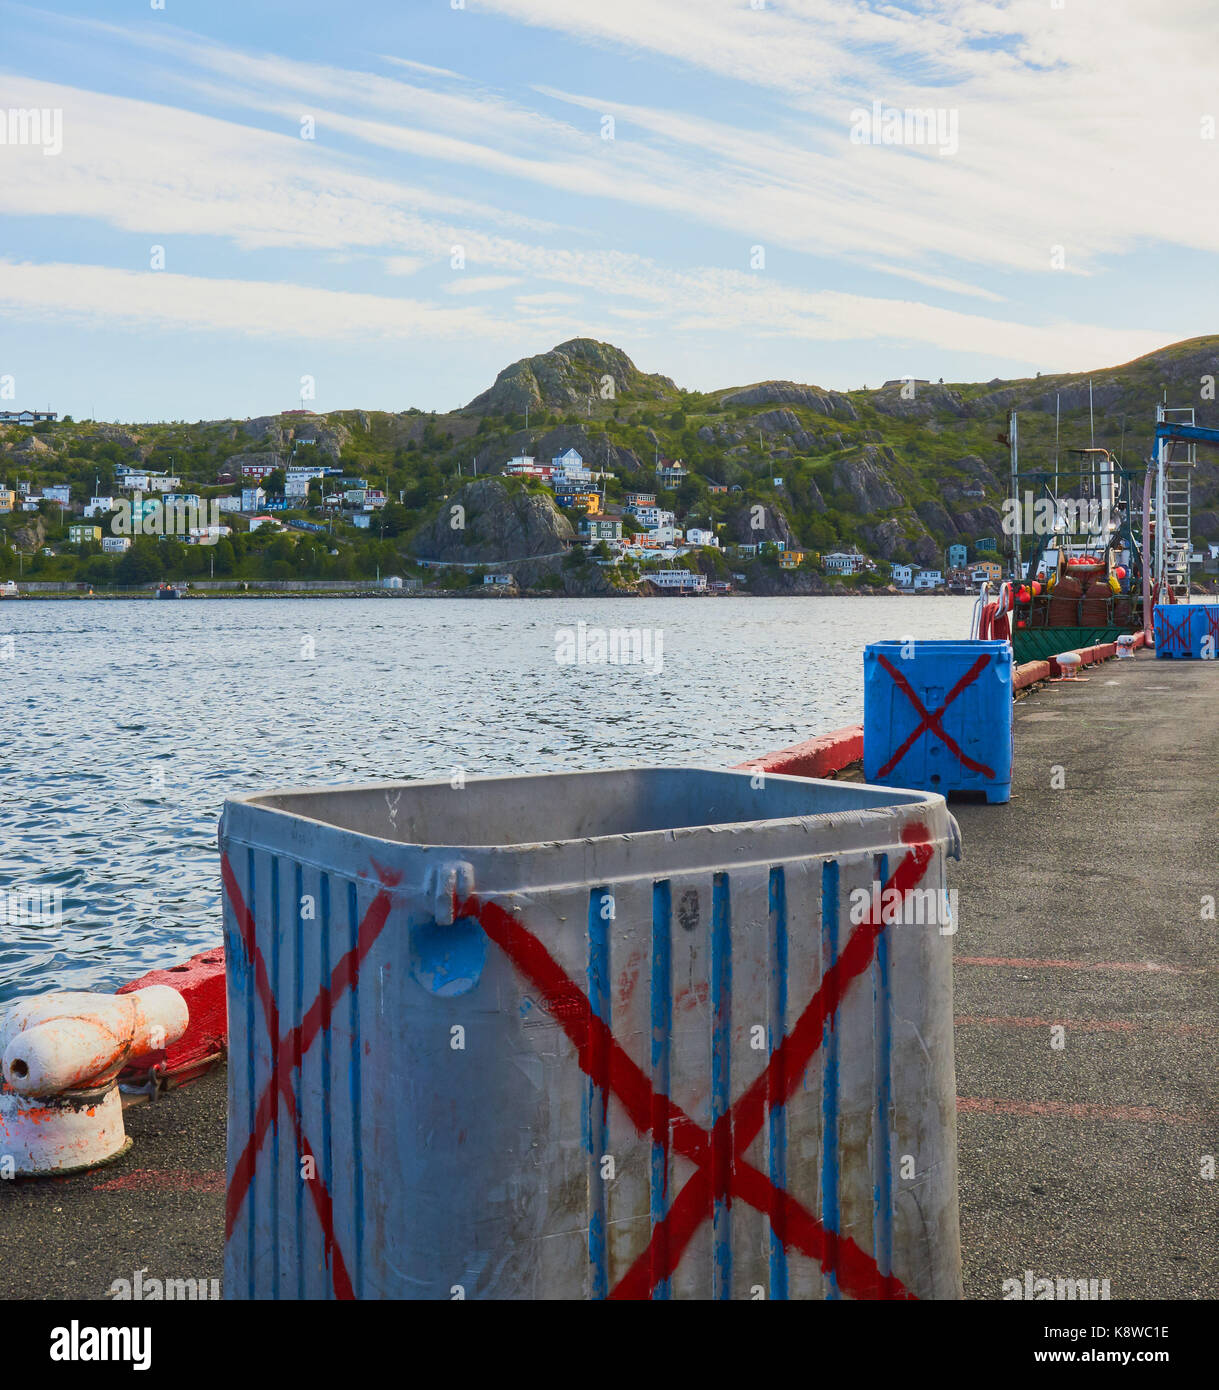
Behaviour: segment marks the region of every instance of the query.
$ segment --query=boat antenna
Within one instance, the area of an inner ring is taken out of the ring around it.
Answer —
[[[1089,401],[1090,417],[1091,439],[1091,446],[1095,448],[1094,410],[1093,412],[1093,385],[1091,377],[1089,383]]]
[[[1059,483],[1058,479],[1059,463],[1060,414],[1061,396],[1059,392],[1056,396],[1056,425],[1055,448],[1055,475],[1054,490],[1055,504],[1057,499]]]

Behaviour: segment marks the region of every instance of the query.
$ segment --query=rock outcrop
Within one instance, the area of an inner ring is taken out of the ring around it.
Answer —
[[[886,469],[897,461],[891,448],[870,446],[864,447],[858,457],[839,460],[834,463],[831,475],[835,487],[849,493],[857,509],[865,515],[902,505],[902,495],[889,478]]]
[[[730,543],[741,544],[759,544],[765,541],[779,541],[788,547],[797,546],[798,542],[785,515],[778,507],[743,505],[730,512],[726,520],[726,535]]]
[[[834,392],[824,392],[818,388],[787,381],[773,380],[756,384],[730,392],[721,398],[721,404],[728,407],[773,404],[802,406],[822,415],[853,421],[858,420],[858,412],[849,398]]]
[[[590,397],[604,403],[623,396],[642,397],[676,394],[677,386],[667,377],[643,374],[623,351],[611,345],[582,337],[564,343],[541,355],[518,360],[500,372],[491,388],[477,396],[464,408],[468,412],[506,414],[541,408],[563,412],[587,402]]]
[[[413,537],[410,548],[417,557],[436,561],[511,565],[515,561],[561,554],[576,537],[570,522],[555,505],[550,496],[515,487],[498,478],[494,477],[473,480],[443,503],[434,519]]]

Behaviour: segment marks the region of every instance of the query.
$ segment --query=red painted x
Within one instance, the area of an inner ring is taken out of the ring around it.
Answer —
[[[924,732],[932,732],[972,771],[979,772],[990,778],[995,778],[995,771],[968,756],[943,728],[940,722],[947,709],[969,685],[973,683],[990,662],[990,656],[981,655],[952,688],[941,706],[933,712],[928,711],[905,677],[885,656],[881,654],[879,662],[907,697],[920,717],[920,722],[877,773],[876,777],[884,777],[899,763],[906,753]]]
[[[818,1261],[823,1270],[835,1272],[841,1290],[858,1298],[897,1299],[914,1297],[894,1274],[881,1274],[873,1257],[849,1238],[828,1230],[794,1198],[743,1157],[771,1111],[787,1102],[823,1040],[825,1024],[832,1020],[851,980],[869,968],[884,920],[859,923],[795,1025],[771,1055],[762,1073],[710,1130],[704,1129],[668,1096],[658,1092],[593,1009],[587,996],[521,922],[501,907],[472,898],[454,905],[454,916],[477,917],[484,930],[546,1002],[547,1008],[576,1048],[579,1066],[602,1091],[615,1095],[638,1132],[664,1147],[666,1159],[676,1152],[696,1164],[696,1169],[654,1230],[648,1245],[610,1294],[613,1299],[645,1299],[672,1274],[697,1230],[713,1214],[715,1201],[737,1198],[765,1214],[781,1244]],[[913,827],[902,836],[910,848],[885,887],[904,893],[921,881],[934,854],[923,827]]]
[[[1182,650],[1188,652],[1190,648],[1190,627],[1192,615],[1187,607],[1180,615],[1177,622],[1173,622],[1168,611],[1162,610],[1162,619],[1164,630],[1164,639],[1161,645],[1167,649],[1171,649],[1174,643],[1179,644]]]
[[[253,1127],[228,1184],[226,1199],[226,1239],[230,1238],[239,1212],[252,1181],[262,1143],[283,1099],[295,1135],[299,1153],[312,1161],[314,1176],[306,1183],[323,1231],[326,1258],[330,1264],[335,1295],[341,1299],[355,1298],[350,1275],[334,1232],[333,1204],[301,1125],[291,1074],[319,1033],[329,1027],[334,1003],[355,982],[362,961],[384,927],[390,911],[391,895],[386,889],[396,886],[401,879],[374,865],[383,886],[373,900],[359,926],[356,945],[337,961],[331,975],[299,1022],[281,1037],[278,1010],[263,956],[256,943],[254,918],[243,898],[227,855],[221,854],[222,878],[248,958],[253,968],[255,989],[261,1003],[271,1046],[271,1075],[256,1107]]]

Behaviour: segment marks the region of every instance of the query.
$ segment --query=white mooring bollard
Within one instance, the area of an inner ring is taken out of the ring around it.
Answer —
[[[0,1154],[11,1156],[17,1175],[60,1174],[91,1168],[126,1151],[127,1146],[117,1081],[120,1070],[136,1057],[159,1050],[183,1036],[190,1018],[181,993],[162,984],[120,995],[59,991],[15,1002],[0,1021]]]

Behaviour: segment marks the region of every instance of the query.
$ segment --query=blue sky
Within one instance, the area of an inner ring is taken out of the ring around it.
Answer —
[[[615,342],[644,367],[701,390],[779,376],[841,389],[903,375],[964,380],[1102,367],[1216,328],[1217,143],[1207,120],[1218,117],[1219,28],[1203,0],[1174,0],[1170,15],[1132,0],[913,0],[903,5],[820,0],[399,0],[340,5],[302,0],[178,0],[24,6],[0,2],[0,381],[12,377],[14,403],[119,420],[248,416],[297,406],[307,377],[316,408],[455,408],[484,388],[504,364],[579,334]],[[17,126],[15,111],[52,112],[37,138]],[[929,137],[900,118],[906,110],[936,113]],[[874,105],[899,116],[888,137],[870,127]]]

